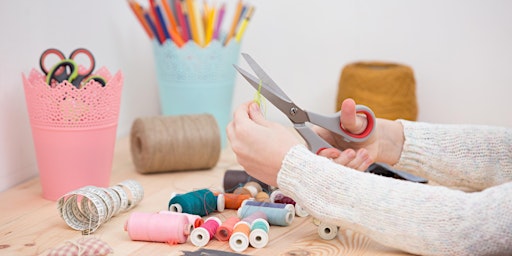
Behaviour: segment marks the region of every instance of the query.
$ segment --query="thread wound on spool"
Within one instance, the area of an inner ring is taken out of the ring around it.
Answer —
[[[132,124],[130,135],[130,146],[132,158],[137,171],[140,173],[150,173],[183,170],[209,169],[215,166],[219,160],[221,148],[220,133],[219,128],[215,119],[211,114],[197,114],[193,115],[163,116],[146,117],[138,118]]]
[[[232,249],[237,252],[241,252],[245,250],[249,245],[250,225],[245,222],[241,221],[237,223],[236,223],[233,230],[233,233],[229,239],[229,244],[231,248]]]
[[[269,241],[269,237],[268,235],[270,227],[268,222],[264,219],[258,219],[254,220],[251,226],[251,231],[249,237],[250,245],[255,248],[261,248],[265,247],[268,243]]]
[[[365,105],[372,109],[377,117],[393,120],[400,118],[415,121],[418,113],[415,89],[415,80],[412,68],[408,66],[395,63],[379,62],[357,62],[346,65],[342,70],[340,78],[336,106],[336,111],[340,110],[342,101],[347,98],[352,98],[359,104]]]
[[[220,241],[228,241],[233,232],[234,225],[240,221],[241,220],[237,217],[230,217],[218,228],[215,234],[215,237]]]
[[[128,233],[130,238],[135,241],[140,241],[163,242],[171,244],[185,243],[192,228],[192,225],[188,222],[188,218],[184,215],[176,214],[143,213],[139,212],[133,212],[130,216],[125,225],[125,229]]]
[[[294,212],[286,208],[278,208],[268,207],[249,205],[245,204],[238,211],[238,215],[240,218],[244,218],[252,214],[257,211],[261,211],[265,213],[267,217],[268,222],[273,225],[282,226],[287,226],[291,224],[294,218]]]
[[[221,220],[215,217],[209,217],[200,227],[193,230],[190,236],[191,242],[195,245],[199,247],[205,246],[214,236],[216,232],[216,231],[221,224]]]
[[[218,202],[212,191],[208,189],[201,189],[182,194],[176,195],[170,199],[168,206],[171,211],[178,211],[181,209],[182,212],[201,216],[205,216],[215,211],[218,206]]]

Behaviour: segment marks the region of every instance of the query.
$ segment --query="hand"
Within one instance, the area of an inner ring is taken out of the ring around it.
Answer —
[[[236,109],[234,113],[233,120],[227,125],[227,135],[234,153],[238,161],[250,175],[272,186],[277,186],[277,175],[281,167],[282,162],[286,154],[292,147],[301,143],[297,135],[292,133],[291,130],[277,123],[266,120],[262,114],[258,104],[251,102],[247,102]],[[350,149],[342,152],[336,149],[328,149],[325,153],[337,163],[345,165],[361,166],[361,162],[364,162],[364,154],[355,153],[355,151]]]
[[[366,141],[356,143],[354,142],[346,142],[341,135],[335,134],[327,130],[320,127],[314,127],[315,132],[336,148],[343,150],[350,148],[357,150],[357,154],[367,154],[369,158],[365,160],[358,168],[352,167],[361,170],[369,162],[382,162],[393,165],[399,160],[404,141],[403,134],[403,128],[399,122],[377,118],[373,133]],[[340,120],[343,127],[352,133],[357,134],[361,133],[366,129],[367,121],[365,116],[356,114],[356,103],[351,99],[347,99],[342,102]],[[330,157],[326,155],[333,153],[325,150],[318,155]]]

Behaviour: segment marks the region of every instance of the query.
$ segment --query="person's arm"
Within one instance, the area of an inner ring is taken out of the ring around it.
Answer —
[[[293,198],[312,215],[320,220],[359,232],[385,245],[416,254],[428,255],[509,255],[512,251],[512,209],[512,201],[509,197],[512,193],[512,181],[477,193],[468,193],[443,187],[414,183],[360,172],[335,163],[325,158],[316,156],[301,145],[296,145],[285,155],[277,180],[278,186],[284,193]]]
[[[428,179],[447,186],[465,187],[473,190],[480,190],[512,180],[512,129],[498,127],[469,125],[451,125],[433,124],[400,120],[403,127],[405,140],[400,159],[393,167]]]

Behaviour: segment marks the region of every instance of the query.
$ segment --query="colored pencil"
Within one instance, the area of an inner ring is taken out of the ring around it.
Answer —
[[[186,41],[190,40],[189,31],[187,22],[186,11],[186,6],[184,6],[183,1],[184,0],[175,0],[175,6],[178,18],[178,20],[181,30],[181,35],[184,41]]]
[[[154,38],[153,31],[152,33],[151,29],[145,20],[142,7],[136,2],[132,0],[128,0],[129,5],[131,9],[135,15],[137,19],[142,26],[149,38],[152,39]]]
[[[234,16],[230,31],[229,32],[226,37],[225,42],[224,40],[224,45],[227,45],[233,36],[235,32],[235,30],[238,24],[239,17],[241,13],[243,7],[242,0],[239,0],[237,6],[235,16]]]
[[[157,35],[159,40],[162,45],[165,40],[165,38],[162,26],[158,20],[158,15],[156,11],[156,9],[155,0],[149,0],[150,6],[150,11],[152,20],[153,18],[154,25],[157,31]]]
[[[248,10],[246,15],[244,19],[239,27],[239,29],[237,32],[236,37],[236,41],[239,42],[240,42],[241,39],[252,16],[254,12],[254,8],[252,5]]]

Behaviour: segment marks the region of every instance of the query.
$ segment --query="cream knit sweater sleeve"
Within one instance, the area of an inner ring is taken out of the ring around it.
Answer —
[[[465,187],[479,192],[467,192],[443,186],[435,186],[404,181],[361,172],[339,165],[328,159],[316,156],[301,145],[293,147],[286,155],[278,175],[278,185],[283,192],[292,197],[311,214],[322,221],[365,234],[377,242],[412,253],[424,255],[512,255],[512,130],[503,128],[465,125],[438,125],[400,120],[404,127],[405,141],[401,157],[395,168],[421,176],[447,186]]]

